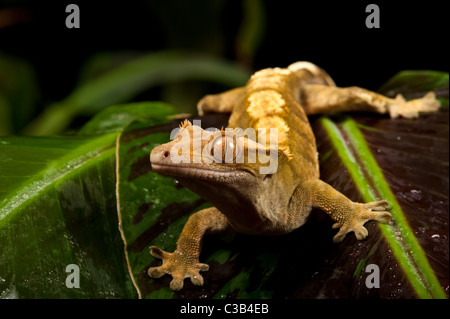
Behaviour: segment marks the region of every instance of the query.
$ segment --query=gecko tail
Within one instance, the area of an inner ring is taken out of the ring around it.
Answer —
[[[289,65],[287,69],[291,71],[292,72],[298,72],[302,70],[306,70],[310,72],[313,76],[313,79],[311,79],[311,83],[320,84],[324,84],[330,86],[336,86],[336,85],[332,78],[321,68],[314,64],[310,62],[303,61],[299,61]]]

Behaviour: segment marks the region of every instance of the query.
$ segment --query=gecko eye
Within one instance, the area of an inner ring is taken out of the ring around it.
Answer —
[[[236,158],[237,153],[237,149],[235,141],[233,137],[225,135],[221,135],[213,141],[210,153],[212,155],[216,163],[232,163]]]

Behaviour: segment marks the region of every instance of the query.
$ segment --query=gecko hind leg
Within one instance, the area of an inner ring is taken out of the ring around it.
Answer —
[[[419,112],[434,112],[438,110],[440,106],[439,100],[437,100],[434,92],[429,92],[421,98],[406,101],[400,93],[394,100],[383,95],[358,87],[351,87],[343,88],[314,84],[310,84],[305,86],[302,93],[302,104],[307,114],[318,114],[349,111],[368,111],[382,114],[389,113],[391,118],[403,117],[410,119],[419,117]]]

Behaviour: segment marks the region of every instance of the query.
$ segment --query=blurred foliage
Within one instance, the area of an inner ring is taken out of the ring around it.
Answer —
[[[163,52],[146,54],[111,70],[79,86],[64,100],[51,105],[40,115],[31,122],[29,126],[25,128],[24,132],[29,135],[47,135],[62,132],[76,115],[89,112],[95,113],[107,106],[132,100],[138,93],[153,86],[182,81],[189,79],[202,79],[232,86],[239,86],[244,84],[248,77],[248,73],[240,70],[229,63],[206,56],[187,54],[177,51]]]
[[[204,95],[213,91],[221,91],[244,84],[251,73],[253,57],[262,40],[265,16],[264,7],[261,0],[246,0],[238,3],[221,0],[204,0],[187,3],[179,0],[158,1],[149,0],[136,3],[136,9],[145,11],[147,15],[155,18],[148,23],[148,30],[139,30],[139,34],[148,34],[148,38],[141,37],[142,42],[159,40],[159,47],[152,51],[97,50],[85,58],[78,69],[75,82],[70,76],[69,67],[65,78],[56,81],[75,83],[67,95],[59,86],[52,88],[49,94],[44,72],[38,68],[35,61],[29,61],[28,57],[15,56],[0,46],[0,136],[17,134],[32,135],[53,135],[75,131],[94,115],[106,107],[114,104],[152,100],[162,100],[173,105],[182,113],[196,113],[196,102]],[[42,8],[28,1],[10,1],[0,12],[2,19],[0,30],[23,26],[33,27],[33,23],[40,23]],[[239,7],[238,19],[230,23],[227,12]],[[48,70],[58,66],[48,65]],[[40,48],[33,48],[41,55]],[[63,96],[55,101],[55,97]],[[42,4],[46,8],[51,6]]]
[[[31,65],[27,61],[0,53],[0,135],[5,135],[17,132],[29,122],[36,107],[36,100],[38,92],[38,88],[34,71]]]

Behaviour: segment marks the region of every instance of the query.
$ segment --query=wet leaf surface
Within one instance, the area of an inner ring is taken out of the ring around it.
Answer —
[[[31,137],[13,136],[0,139],[0,298],[133,298],[137,295],[128,272],[122,241],[118,227],[118,218],[116,206],[115,147],[117,132],[133,121],[144,120],[150,124],[173,113],[173,109],[165,104],[148,102],[109,108],[94,117],[77,136]],[[65,270],[68,265],[77,265],[79,270],[79,288],[66,287],[66,279],[73,273]]]
[[[114,147],[115,135],[110,134],[97,137],[82,138],[76,137],[48,137],[36,138],[14,137],[0,139],[0,298],[131,298],[136,295],[125,267],[125,257],[121,250],[122,244],[117,227],[118,222],[115,204]],[[71,288],[66,285],[67,277],[75,272],[65,270],[68,265],[78,265],[80,288]]]

